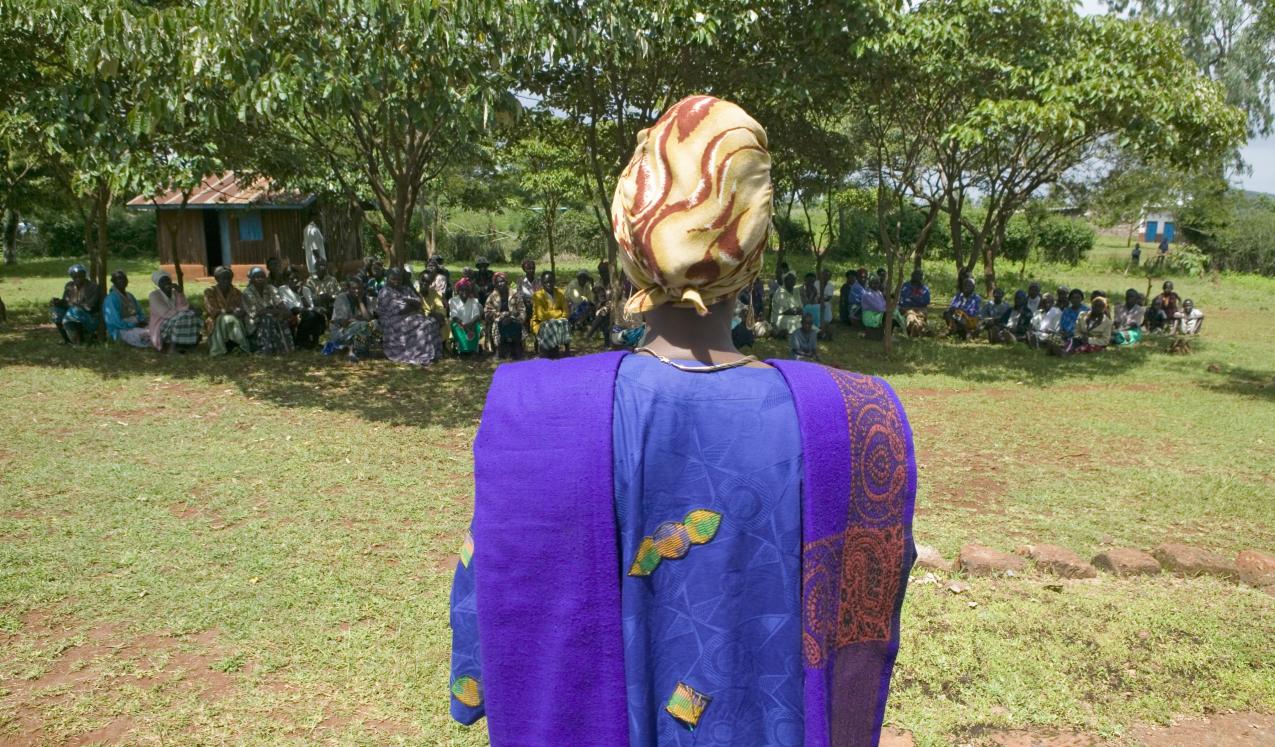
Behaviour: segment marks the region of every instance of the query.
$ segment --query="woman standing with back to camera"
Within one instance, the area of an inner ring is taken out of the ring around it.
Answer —
[[[765,131],[736,104],[697,95],[677,103],[638,137],[637,148],[616,189],[612,217],[624,270],[637,289],[627,308],[643,314],[649,330],[638,351],[505,365],[495,375],[475,445],[476,504],[452,592],[452,715],[466,725],[486,715],[492,745],[698,745],[873,745],[878,741],[898,639],[899,611],[914,553],[910,527],[917,478],[910,430],[898,399],[882,380],[812,364],[744,358],[731,343],[730,325],[736,297],[759,273],[771,219],[770,159]]]

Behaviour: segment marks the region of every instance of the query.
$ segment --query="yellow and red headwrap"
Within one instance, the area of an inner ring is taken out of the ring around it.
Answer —
[[[772,215],[771,163],[765,130],[738,105],[709,96],[691,96],[671,107],[649,128],[639,132],[633,157],[619,179],[612,204],[612,222],[624,271],[638,289],[625,306],[630,313],[641,313],[666,302],[692,306],[703,316],[711,304],[733,296],[750,284],[760,270]]]

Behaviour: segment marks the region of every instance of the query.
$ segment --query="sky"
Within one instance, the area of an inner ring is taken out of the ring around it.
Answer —
[[[1236,175],[1234,180],[1245,189],[1275,194],[1275,135],[1252,139],[1242,151],[1244,161],[1248,164],[1251,173]],[[1106,13],[1106,4],[1101,0],[1080,0],[1080,11],[1087,14]]]

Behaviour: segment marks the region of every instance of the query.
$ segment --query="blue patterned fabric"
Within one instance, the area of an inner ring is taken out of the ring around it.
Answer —
[[[722,514],[716,537],[679,559],[665,560],[647,577],[623,576],[621,592],[631,747],[801,745],[803,734],[800,598],[801,502],[801,442],[791,393],[776,370],[741,368],[710,374],[682,372],[646,356],[629,356],[621,364],[615,392],[613,431],[616,506],[624,575],[643,540],[665,522],[679,522],[692,510],[705,509]],[[680,682],[711,699],[693,733],[664,709]]]
[[[803,679],[801,643],[801,438],[791,394],[780,373],[772,369],[740,368],[709,374],[685,373],[645,356],[629,356],[621,363],[615,390],[613,432],[616,512],[620,541],[621,598],[630,747],[797,747],[803,744]],[[469,565],[458,563],[451,598],[452,653],[451,684],[466,676],[482,681],[473,569],[483,562],[483,547],[475,544]],[[719,512],[720,524],[712,538],[674,559],[663,559],[647,577],[628,574],[644,538],[658,536],[661,524],[683,522],[692,511]],[[710,699],[693,731],[666,709],[680,683]],[[451,696],[451,716],[464,724],[484,716],[483,706],[468,706]]]

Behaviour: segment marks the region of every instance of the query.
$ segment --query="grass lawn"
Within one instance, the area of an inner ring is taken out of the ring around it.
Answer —
[[[485,729],[456,727],[447,717],[449,579],[473,500],[471,445],[493,364],[449,360],[424,372],[379,361],[355,366],[305,352],[283,359],[170,357],[108,345],[76,350],[59,345],[43,305],[61,289],[66,260],[0,268],[0,293],[10,310],[0,336],[0,743],[486,745]],[[1168,356],[1165,341],[1063,361],[1020,349],[940,340],[901,341],[895,358],[883,361],[878,347],[842,330],[824,352],[832,364],[888,377],[909,409],[922,477],[914,533],[949,557],[971,540],[1007,551],[1027,541],[1065,544],[1087,559],[1110,544],[1148,549],[1175,538],[1231,554],[1246,548],[1275,553],[1275,280],[1248,277],[1175,280],[1209,316],[1192,356]],[[903,643],[886,720],[924,745],[976,743],[1001,728],[1079,731],[1121,741],[1134,725],[1230,709],[1275,712],[1275,597],[1211,579],[1057,581],[1033,571],[1015,579],[966,579],[971,591],[957,595],[915,573],[903,614]],[[1146,284],[1112,272],[1105,256],[1079,268],[1031,267],[1044,284],[1119,289]],[[150,290],[148,264],[125,263],[140,297]],[[951,286],[951,268],[933,266],[936,300]]]

